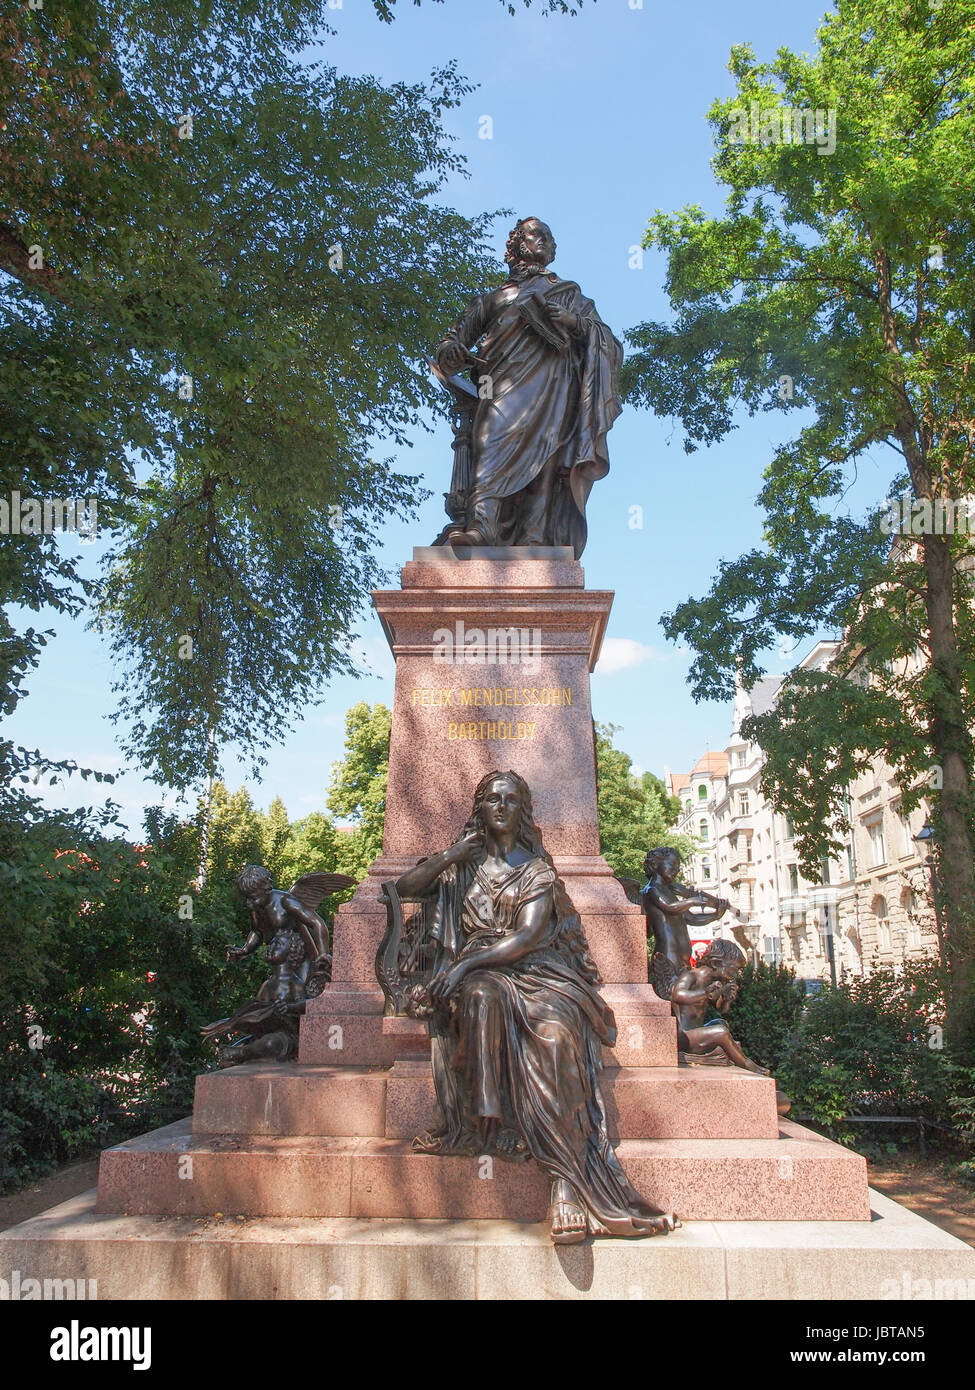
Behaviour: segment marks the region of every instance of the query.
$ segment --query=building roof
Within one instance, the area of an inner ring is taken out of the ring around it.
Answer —
[[[692,771],[692,775],[703,772],[719,776],[726,776],[728,771],[728,758],[726,752],[708,752],[698,761]]]
[[[679,795],[690,783],[690,774],[676,773],[670,773],[669,778],[670,786],[669,790],[671,795]]]
[[[759,679],[748,692],[748,697],[752,712],[756,716],[764,714],[774,705],[776,696],[784,680],[784,676],[768,676]]]

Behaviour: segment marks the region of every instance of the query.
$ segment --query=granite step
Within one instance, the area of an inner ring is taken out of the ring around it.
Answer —
[[[414,1153],[407,1140],[379,1138],[194,1135],[188,1119],[105,1151],[100,1161],[98,1210],[134,1214],[382,1218],[543,1220],[547,1208],[548,1182],[534,1162],[513,1164],[481,1157],[438,1157]],[[632,1184],[653,1204],[675,1211],[686,1221],[869,1221],[865,1159],[788,1121],[781,1121],[778,1139],[623,1139],[616,1152]]]
[[[385,1001],[379,986],[351,983],[331,983],[321,995],[309,1001],[299,1031],[299,1062],[310,1064],[390,1065],[397,1055],[395,1039],[384,1034],[382,1017]],[[674,1066],[677,1060],[676,1022],[671,1015],[670,1004],[657,997],[648,983],[606,985],[599,992],[614,1011],[618,1035],[614,1047],[602,1049],[602,1060],[606,1066]]]
[[[699,1307],[704,1300],[954,1300],[975,1298],[975,1250],[877,1191],[870,1193],[871,1221],[808,1221],[690,1222],[662,1240],[599,1239],[574,1247],[554,1247],[545,1225],[503,1220],[427,1220],[339,1218],[258,1218],[216,1217],[119,1215],[97,1212],[92,1190],[0,1234],[0,1281],[23,1279],[86,1281],[85,1297],[107,1300],[614,1300],[679,1301]]]
[[[429,1062],[399,1062],[393,1068],[249,1064],[197,1077],[193,1124],[195,1134],[314,1135],[409,1138],[430,1128],[435,1118],[435,1094]],[[601,1077],[611,1138],[755,1138],[774,1139],[778,1133],[774,1081],[733,1068],[633,1067],[605,1069]]]

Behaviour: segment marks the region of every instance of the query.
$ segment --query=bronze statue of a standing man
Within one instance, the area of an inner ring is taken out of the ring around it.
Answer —
[[[505,249],[510,276],[499,288],[477,295],[437,348],[436,366],[446,379],[468,368],[477,391],[470,438],[469,476],[458,491],[460,513],[442,538],[451,545],[490,546],[572,546],[577,559],[583,552],[587,535],[585,508],[592,483],[609,472],[606,435],[620,412],[619,383],[622,348],[577,284],[546,270],[557,250],[550,228],[535,217],[516,222]]]

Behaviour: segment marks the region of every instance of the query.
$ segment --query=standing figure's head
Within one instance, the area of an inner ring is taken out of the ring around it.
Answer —
[[[506,833],[515,832],[516,843],[533,853],[538,853],[541,847],[541,835],[534,821],[530,789],[524,779],[512,771],[503,772],[495,770],[483,777],[475,789],[473,809],[465,833]]]
[[[272,876],[265,867],[257,865],[246,865],[239,873],[236,880],[237,889],[246,900],[259,902],[264,900],[271,891],[273,884]]]
[[[680,854],[676,849],[670,846],[661,846],[652,850],[646,855],[644,863],[644,872],[650,877],[660,877],[669,882],[675,878],[680,868]]]
[[[540,272],[555,259],[556,244],[549,226],[534,216],[517,221],[510,233],[506,244],[505,259],[511,271],[531,269]]]

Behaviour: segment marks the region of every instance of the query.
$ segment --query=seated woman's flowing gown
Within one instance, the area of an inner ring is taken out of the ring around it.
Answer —
[[[649,1206],[629,1184],[608,1139],[605,1111],[598,1083],[601,1044],[613,1045],[616,1029],[612,1012],[596,991],[599,975],[589,954],[582,927],[550,862],[535,856],[492,882],[480,866],[465,864],[448,868],[438,882],[431,933],[442,949],[442,963],[475,956],[514,931],[523,906],[550,892],[555,900],[546,936],[538,947],[511,964],[471,969],[451,996],[451,1012],[439,1011],[431,1020],[435,1078],[443,1125],[416,1145],[439,1153],[478,1153],[479,1121],[491,1118],[521,1136],[529,1152],[552,1179],[567,1179],[588,1211],[591,1233],[639,1235],[659,1209]]]

